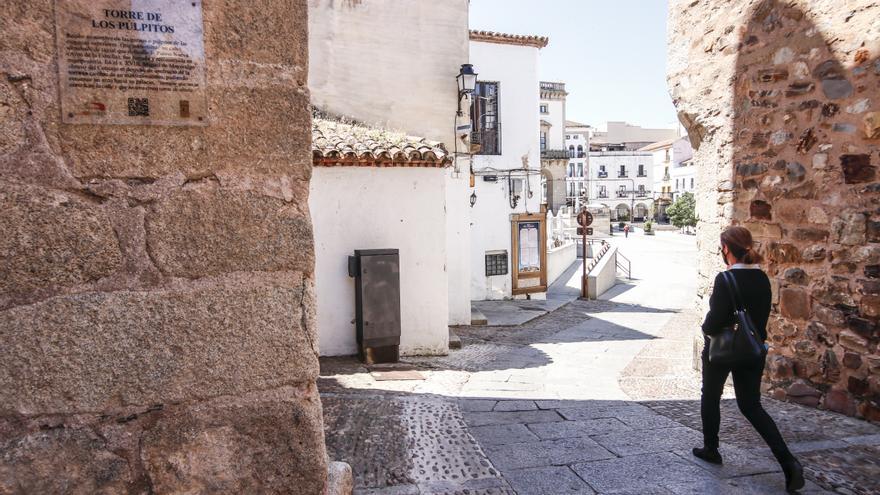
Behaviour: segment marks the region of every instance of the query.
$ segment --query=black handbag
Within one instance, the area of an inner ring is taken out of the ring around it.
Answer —
[[[752,320],[741,302],[741,298],[734,275],[726,271],[721,273],[727,285],[734,311],[734,324],[724,328],[718,333],[710,336],[708,355],[709,363],[731,367],[745,363],[751,363],[765,356],[766,348],[758,336],[759,335]]]

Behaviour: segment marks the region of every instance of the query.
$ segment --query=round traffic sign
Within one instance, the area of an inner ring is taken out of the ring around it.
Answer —
[[[584,208],[577,216],[577,220],[578,224],[584,227],[591,225],[593,221],[593,217],[591,213]]]

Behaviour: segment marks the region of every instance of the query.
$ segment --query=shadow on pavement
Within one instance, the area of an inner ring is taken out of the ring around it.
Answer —
[[[456,398],[441,395],[396,393],[377,395],[372,391],[351,391],[323,395],[327,445],[331,458],[347,461],[353,468],[357,493],[392,494],[473,493],[490,494],[625,493],[694,493],[761,494],[785,493],[782,473],[758,436],[739,413],[733,400],[722,402],[721,451],[726,464],[716,467],[693,458],[689,449],[701,443],[698,401],[650,401],[505,399],[493,397]],[[767,406],[794,451],[802,458],[811,481],[801,493],[825,493],[824,488],[852,494],[879,493],[880,479],[876,475],[880,427],[840,415],[769,400]]]

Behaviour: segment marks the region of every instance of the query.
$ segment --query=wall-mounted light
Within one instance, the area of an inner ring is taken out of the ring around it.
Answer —
[[[477,197],[474,190],[471,195],[470,198],[470,207],[474,207],[475,203],[476,203]]]
[[[466,95],[474,92],[476,86],[477,74],[474,70],[472,64],[462,64],[460,68],[460,72],[458,76],[456,76],[458,87],[458,115],[462,115],[461,106],[461,100]]]

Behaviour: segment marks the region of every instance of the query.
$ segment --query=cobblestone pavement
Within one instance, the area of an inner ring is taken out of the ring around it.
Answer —
[[[591,494],[595,493],[684,494],[704,493],[757,494],[783,493],[783,476],[763,444],[729,399],[723,402],[722,442],[723,468],[700,462],[691,456],[690,448],[701,443],[698,394],[699,378],[689,366],[690,341],[687,336],[698,317],[680,310],[690,302],[648,297],[664,277],[666,288],[671,274],[637,265],[639,248],[633,242],[625,247],[633,253],[634,269],[643,279],[620,289],[609,301],[575,301],[521,326],[457,328],[465,347],[444,357],[410,359],[391,369],[416,370],[415,380],[377,380],[374,371],[349,358],[322,359],[321,391],[324,408],[327,444],[331,457],[352,464],[357,494]],[[805,465],[810,481],[803,493],[880,493],[880,427],[859,420],[767,399],[766,406]],[[674,238],[662,248],[682,250]],[[686,288],[674,287],[668,293],[687,293]],[[681,271],[683,266],[672,263],[665,269]]]

